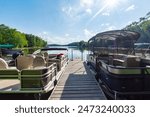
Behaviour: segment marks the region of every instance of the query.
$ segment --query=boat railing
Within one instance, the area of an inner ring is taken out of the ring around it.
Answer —
[[[0,69],[0,75],[1,73],[0,78],[0,80],[6,80],[4,79],[9,80],[10,79],[11,80],[15,79],[19,79],[19,70],[17,69]]]
[[[101,67],[108,71],[109,73],[114,74],[122,75],[139,74],[140,75],[141,74],[146,75],[150,75],[150,66],[139,66],[141,65],[137,66],[126,66],[116,65],[118,66],[114,65],[111,65],[106,63],[102,60],[99,61],[100,63],[98,67]]]
[[[45,67],[41,68],[43,67],[32,69],[22,70],[21,73],[21,88],[22,90],[35,89],[33,90],[39,89],[37,90],[41,89],[41,90],[45,88],[43,87],[47,87],[48,83],[53,80],[53,77],[56,77],[54,75],[56,71],[53,68],[52,70],[50,65],[49,67]]]
[[[60,71],[61,69],[68,60],[69,59],[65,56],[63,56],[59,58],[55,57],[51,58],[48,59],[48,64],[55,63],[57,64],[57,70]]]

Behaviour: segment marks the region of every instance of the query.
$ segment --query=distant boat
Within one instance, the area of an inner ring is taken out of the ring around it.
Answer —
[[[20,50],[11,49],[15,46],[12,44],[0,44],[0,53],[3,55],[1,56],[6,55],[12,55],[17,53],[21,54],[23,52]]]

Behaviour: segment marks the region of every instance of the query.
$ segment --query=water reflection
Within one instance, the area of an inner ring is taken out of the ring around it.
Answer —
[[[81,59],[85,61],[86,59],[86,55],[87,57],[88,51],[85,49],[81,49],[77,47],[68,47],[68,57],[71,59]]]

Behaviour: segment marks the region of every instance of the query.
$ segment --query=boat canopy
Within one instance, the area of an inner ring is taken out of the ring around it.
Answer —
[[[0,44],[0,48],[13,48],[15,46],[12,44]]]
[[[140,36],[140,34],[136,32],[132,31],[122,30],[112,30],[114,31],[110,31],[99,33],[90,39],[89,41],[92,41],[93,39],[96,40],[100,39],[111,40],[118,40],[122,39],[122,40],[126,39],[130,39],[137,40]]]
[[[66,48],[42,48],[41,51],[45,51],[52,50],[69,50]]]
[[[134,45],[134,44],[138,39],[140,36],[140,34],[136,32],[132,31],[122,30],[112,30],[114,31],[110,31],[99,33],[90,39],[89,39],[88,43],[89,41],[89,45],[93,45],[97,47],[107,47],[111,46],[112,48],[112,46],[121,47],[127,47],[131,46],[130,47]],[[132,45],[131,43],[132,41]]]

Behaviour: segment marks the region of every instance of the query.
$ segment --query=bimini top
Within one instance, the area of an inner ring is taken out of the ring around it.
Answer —
[[[112,30],[114,31],[110,31],[99,33],[93,37],[88,41],[89,43],[90,45],[90,43],[98,45],[99,44],[105,41],[105,42],[108,41],[109,41],[110,44],[110,41],[116,41],[114,42],[118,45],[125,43],[123,42],[135,41],[133,42],[137,41],[140,36],[140,34],[136,32],[132,31],[122,30]],[[101,39],[102,41],[100,41]]]
[[[41,51],[45,51],[52,50],[69,50],[66,48],[49,48],[45,47],[47,48],[42,48]]]
[[[0,48],[13,48],[15,46],[12,44],[0,44]]]

